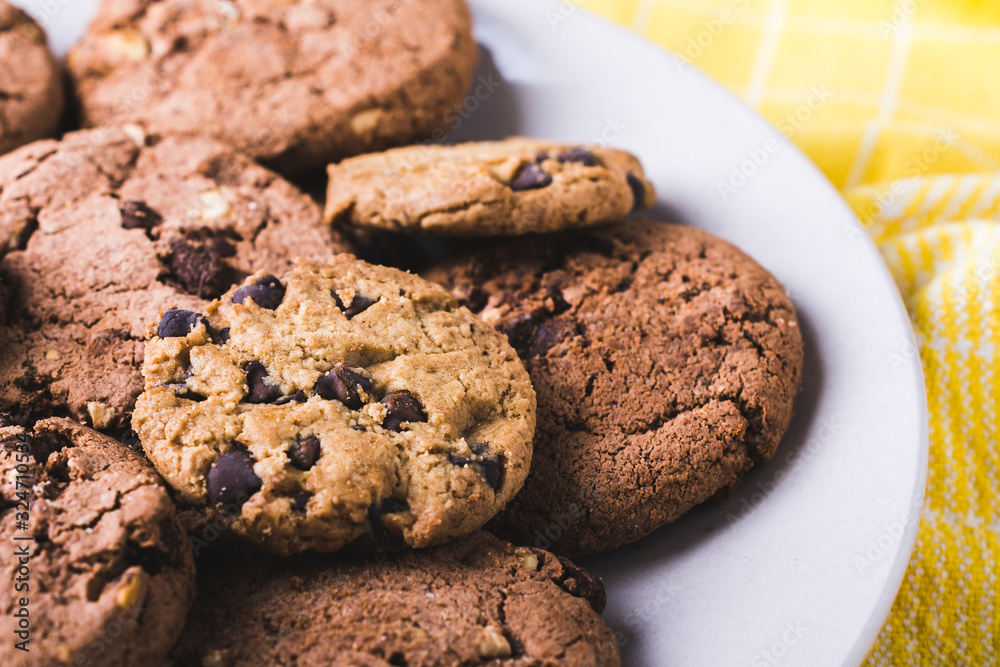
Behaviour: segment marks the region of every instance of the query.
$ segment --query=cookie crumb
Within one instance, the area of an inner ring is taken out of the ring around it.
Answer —
[[[127,610],[141,606],[145,601],[149,588],[148,576],[145,572],[139,571],[126,583],[119,589],[116,595],[116,604],[119,608]]]
[[[512,652],[509,642],[503,634],[501,629],[493,625],[489,625],[482,629],[482,634],[477,648],[480,658],[488,660],[511,657]]]

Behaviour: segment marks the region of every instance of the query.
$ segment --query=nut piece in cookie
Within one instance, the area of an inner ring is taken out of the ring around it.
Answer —
[[[158,665],[181,631],[186,614],[194,598],[194,562],[190,542],[179,521],[166,487],[147,461],[121,443],[66,419],[52,419],[36,423],[33,429],[10,426],[0,427],[0,537],[10,550],[0,563],[5,582],[1,595],[3,608],[15,621],[7,626],[17,630],[18,618],[26,618],[27,630],[18,639],[16,631],[0,645],[0,664],[12,667],[35,665]],[[29,652],[15,648],[23,640]]]
[[[639,539],[705,500],[737,486],[746,471],[772,458],[789,424],[801,376],[803,346],[795,309],[784,288],[750,257],[724,241],[697,229],[637,220],[615,226],[533,238],[530,242],[494,243],[451,260],[427,273],[506,335],[524,360],[537,393],[539,414],[532,471],[522,492],[489,528],[517,542],[544,545],[557,553],[578,555],[610,549]],[[552,541],[553,516],[568,523]]]
[[[305,665],[408,665],[412,667],[489,664],[617,667],[621,660],[613,632],[601,619],[605,598],[603,583],[572,563],[540,549],[516,547],[481,531],[458,541],[432,549],[396,555],[330,559],[312,555],[278,559],[230,542],[217,543],[199,559],[199,593],[180,640],[169,655],[173,665],[270,665],[278,667]]]
[[[646,180],[639,160],[627,152],[604,148],[587,148],[525,138],[513,138],[502,141],[471,143],[449,146],[413,146],[352,158],[330,167],[326,219],[337,225],[445,235],[468,236],[516,235],[583,227],[620,221],[634,211],[652,206],[656,197],[653,186]]]
[[[150,327],[143,368],[145,390],[138,400],[132,423],[151,461],[183,498],[240,535],[275,553],[289,554],[306,550],[335,551],[349,546],[379,550],[430,546],[476,530],[505,506],[520,489],[529,469],[535,420],[535,396],[524,367],[504,336],[472,315],[441,288],[409,274],[339,255],[327,263],[299,262],[281,277],[260,272],[198,313],[168,311]]]

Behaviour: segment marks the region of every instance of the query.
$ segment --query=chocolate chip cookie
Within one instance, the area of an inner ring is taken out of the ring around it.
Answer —
[[[325,263],[299,262],[281,278],[261,272],[201,312],[168,310],[151,331],[143,368],[145,391],[136,404],[133,425],[148,456],[186,502],[205,507],[222,524],[278,554],[307,550],[334,551],[358,541],[370,548],[427,547],[478,529],[519,491],[529,469],[536,400],[525,369],[504,336],[475,318],[438,286],[398,270],[369,265],[347,254]]]
[[[478,57],[465,0],[291,0],[278,3],[244,0],[105,0],[83,40],[71,53],[67,62],[81,100],[84,122],[93,126],[137,121],[153,134],[207,134],[285,172],[300,172],[351,155],[405,143],[422,136],[451,129],[452,118],[471,83]]]
[[[574,564],[539,549],[516,548],[482,531],[456,543],[391,559],[384,557],[332,561],[316,557],[270,558],[216,544],[200,559],[198,598],[168,665],[183,665],[406,665],[413,667],[472,664],[614,666],[621,664],[613,633],[599,617],[606,601],[602,583]],[[247,564],[240,568],[231,567],[234,560]]]
[[[110,667],[159,663],[180,633],[195,594],[195,573],[191,545],[177,518],[173,504],[158,475],[142,457],[116,441],[64,418],[37,423],[32,430],[6,425],[0,429],[0,534],[6,552],[0,564],[5,584],[0,594],[6,637],[0,645],[0,663],[12,667],[47,665],[102,665]]]
[[[619,221],[636,209],[650,207],[656,198],[653,186],[645,180],[639,160],[624,151],[581,147],[523,138],[513,138],[502,141],[471,143],[452,146],[418,145],[352,158],[330,167],[326,217],[334,224],[446,235],[479,236],[510,235],[553,231]]]
[[[794,307],[782,286],[752,259],[733,246],[698,229],[633,220],[620,225],[491,246],[430,270],[427,276],[442,283],[486,321],[506,333],[524,361],[538,395],[539,414],[532,471],[522,492],[490,526],[516,542],[549,545],[555,552],[579,555],[608,549],[637,540],[723,490],[734,489],[747,469],[772,457],[789,423],[800,382],[803,347]]]
[[[0,409],[13,413],[20,423],[42,416],[72,416],[103,430],[127,425],[134,400],[142,390],[141,366],[145,326],[165,308],[199,309],[256,270],[282,271],[294,256],[323,259],[345,248],[322,222],[319,208],[291,185],[227,147],[208,139],[147,139],[135,126],[124,129],[101,129],[69,134],[61,141],[39,141],[0,158],[0,274],[10,293],[6,323],[0,330]]]
[[[0,156],[27,143],[53,135],[59,127],[64,106],[63,84],[58,63],[49,51],[45,34],[39,25],[23,11],[0,0]]]

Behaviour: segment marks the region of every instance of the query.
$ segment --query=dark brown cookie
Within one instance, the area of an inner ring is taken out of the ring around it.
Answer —
[[[172,666],[207,665],[214,667],[236,667],[240,665],[300,666],[406,665],[410,667],[488,664],[519,666],[568,665],[591,667],[620,665],[620,658],[613,634],[600,618],[605,600],[602,582],[569,562],[536,548],[516,548],[486,533],[477,533],[456,543],[395,558],[337,559],[303,556],[280,560],[249,552],[246,547],[220,543],[208,545],[199,556],[198,597],[177,646],[171,651]]]
[[[766,271],[734,246],[697,229],[635,220],[612,227],[514,241],[473,252],[427,272],[484,319],[506,333],[524,361],[537,393],[538,415],[534,459],[525,489],[490,526],[516,542],[544,545],[557,552],[578,555],[609,549],[637,540],[719,492],[735,487],[747,469],[772,457],[791,419],[793,400],[799,388],[803,350],[795,311],[785,290]]]
[[[286,172],[299,172],[353,155],[451,131],[461,101],[471,83],[478,56],[465,0],[290,0],[279,2],[243,0],[105,0],[85,37],[68,58],[86,124],[94,126],[136,121],[155,134],[207,134]]]
[[[23,422],[30,417],[71,415],[102,430],[126,425],[136,396],[142,391],[141,366],[146,325],[166,309],[178,308],[199,312],[231,286],[257,270],[284,271],[295,256],[322,260],[345,247],[332,237],[316,204],[282,179],[221,144],[204,139],[148,141],[133,125],[130,130],[101,129],[70,134],[61,141],[36,142],[0,159],[0,273],[10,292],[6,325],[0,328],[0,406]]]
[[[180,632],[194,597],[195,573],[191,545],[178,520],[167,491],[150,465],[139,455],[110,438],[63,418],[36,423],[33,430],[7,426],[0,428],[0,535],[5,551],[0,567],[5,584],[0,595],[7,636],[0,646],[0,664],[10,667],[49,665],[99,665],[106,667],[158,665]]]
[[[0,155],[27,143],[53,135],[58,129],[64,106],[63,84],[58,63],[48,49],[45,34],[36,22],[21,10],[0,0]]]

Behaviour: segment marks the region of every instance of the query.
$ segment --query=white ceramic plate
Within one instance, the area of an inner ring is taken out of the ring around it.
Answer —
[[[668,53],[583,11],[580,0],[556,4],[540,0],[472,0],[484,53],[483,76],[457,123],[456,139],[498,138],[517,133],[577,142],[608,142],[640,154],[661,195],[657,216],[702,227],[741,246],[786,284],[799,309],[807,346],[804,389],[797,403],[797,416],[774,462],[752,473],[732,499],[710,503],[639,543],[583,562],[606,580],[609,598],[606,620],[618,632],[625,664],[685,666],[857,665],[863,660],[891,606],[913,544],[924,489],[927,443],[924,389],[909,322],[883,262],[847,207],[820,173],[782,135],[705,76]],[[15,0],[42,18],[58,51],[63,52],[82,33],[97,0]],[[722,197],[720,182],[732,188]]]

